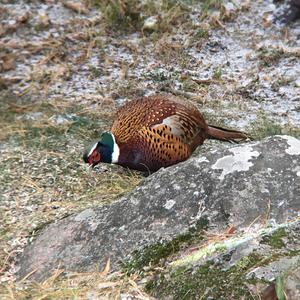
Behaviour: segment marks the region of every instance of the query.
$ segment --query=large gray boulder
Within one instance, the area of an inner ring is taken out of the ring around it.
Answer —
[[[95,209],[89,209],[68,217],[48,226],[24,252],[19,259],[17,276],[21,278],[34,270],[29,279],[40,280],[45,279],[56,268],[80,271],[94,271],[103,268],[110,256],[113,269],[118,269],[123,263],[132,259],[134,253],[143,251],[146,247],[171,240],[188,232],[193,228],[198,228],[206,219],[208,223],[208,230],[216,232],[223,230],[231,224],[239,230],[255,223],[260,223],[267,219],[271,223],[284,223],[296,216],[300,208],[300,141],[294,137],[284,136],[274,136],[259,142],[245,144],[226,149],[211,151],[202,156],[196,156],[178,165],[161,170],[145,179],[143,183],[131,193],[112,204]]]

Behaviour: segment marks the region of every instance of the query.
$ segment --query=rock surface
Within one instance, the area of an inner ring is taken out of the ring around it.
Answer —
[[[170,263],[167,267],[158,272],[147,283],[148,291],[158,299],[184,299],[188,292],[188,299],[196,299],[199,294],[205,299],[286,299],[282,295],[294,295],[287,299],[298,299],[299,289],[297,274],[299,274],[300,260],[300,219],[271,227],[265,227],[255,232],[247,232],[211,242],[191,254],[186,254]]]
[[[134,252],[163,241],[169,241],[180,235],[185,234],[205,219],[209,221],[208,230],[218,232],[232,224],[240,230],[250,225],[263,222],[267,219],[272,224],[287,222],[299,214],[300,204],[300,140],[287,136],[274,136],[259,142],[246,144],[207,153],[203,156],[197,156],[175,166],[161,170],[147,178],[141,186],[131,193],[112,204],[95,209],[87,209],[79,214],[68,217],[48,226],[24,252],[19,259],[17,277],[21,278],[34,271],[29,279],[42,280],[49,276],[55,268],[63,268],[67,270],[88,271],[101,270],[110,256],[113,268],[117,269],[126,261],[130,260]]]

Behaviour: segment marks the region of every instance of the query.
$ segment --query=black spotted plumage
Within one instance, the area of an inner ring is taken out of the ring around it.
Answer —
[[[208,127],[201,113],[192,105],[188,102],[169,95],[158,95],[137,99],[130,102],[120,109],[111,131],[113,133],[120,148],[119,164],[135,168],[153,171],[179,162],[188,158],[199,144],[202,144],[207,135]],[[133,155],[137,155],[133,149],[138,149],[140,166],[137,166],[137,161]]]
[[[157,170],[162,167],[166,167],[185,160],[192,154],[196,147],[202,144],[207,137],[225,140],[245,139],[247,136],[241,132],[208,126],[204,118],[197,108],[189,102],[170,95],[155,95],[136,99],[129,102],[119,109],[112,127],[111,131],[118,146],[119,152],[117,163],[123,166],[139,170],[152,172]],[[86,157],[85,161],[91,161],[95,166],[95,153],[90,153],[93,158]]]

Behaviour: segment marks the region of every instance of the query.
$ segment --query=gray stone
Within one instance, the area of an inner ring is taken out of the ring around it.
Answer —
[[[131,193],[112,204],[95,209],[88,209],[79,214],[68,217],[48,226],[24,252],[19,258],[17,275],[20,278],[35,270],[29,279],[41,280],[50,275],[55,268],[63,268],[67,270],[88,271],[103,269],[107,259],[111,258],[113,269],[118,269],[122,263],[131,259],[133,251],[141,250],[150,245],[171,240],[177,236],[186,233],[204,218],[208,218],[210,231],[220,231],[232,224],[240,230],[268,218],[270,223],[284,223],[298,215],[300,204],[300,140],[287,136],[274,136],[259,142],[246,144],[207,153],[203,156],[196,156],[178,165],[161,170],[145,179],[144,183]]]
[[[286,275],[284,282],[286,295],[287,295],[287,299],[300,299],[300,265],[297,266],[297,267],[291,270]]]
[[[275,280],[279,275],[285,271],[290,269],[295,266],[300,265],[300,256],[296,256],[294,257],[284,257],[278,260],[271,263],[266,266],[258,268],[248,274],[248,278],[254,278],[262,280],[270,281],[271,282]]]

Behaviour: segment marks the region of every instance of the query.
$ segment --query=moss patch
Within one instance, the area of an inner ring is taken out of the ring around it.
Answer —
[[[192,228],[185,234],[180,235],[170,241],[166,242],[162,242],[148,247],[141,251],[137,251],[133,253],[133,257],[128,263],[124,264],[124,268],[128,274],[138,271],[142,270],[142,268],[148,266],[149,264],[154,265],[161,263],[165,259],[185,248],[193,243],[203,240],[203,230],[207,229],[208,225],[208,221],[205,217],[199,220],[194,228]]]
[[[265,255],[259,254],[254,251],[249,255],[240,260],[236,265],[228,269],[222,269],[222,265],[210,260],[200,266],[191,267],[187,266],[180,267],[170,272],[165,271],[156,273],[146,284],[145,290],[156,298],[163,299],[169,297],[172,299],[198,299],[200,294],[205,300],[209,298],[216,299],[261,299],[259,295],[250,290],[249,286],[259,282],[255,279],[251,279],[247,277],[248,273],[255,268],[267,265],[271,262],[285,256],[294,256],[300,253],[280,253],[274,252],[273,254]]]
[[[271,235],[264,236],[262,240],[262,243],[267,244],[273,247],[274,248],[283,248],[285,247],[285,243],[283,240],[283,238],[287,237],[287,233],[285,229],[283,228],[281,228],[277,230]]]
[[[243,297],[246,299],[259,299],[255,296],[247,289],[247,281],[245,278],[247,273],[252,267],[262,263],[264,258],[257,254],[253,253],[253,254],[242,259],[239,264],[227,270],[222,270],[221,267],[212,261],[209,261],[195,270],[185,267],[179,268],[168,277],[163,274],[158,275],[153,280],[149,281],[146,287],[147,292],[152,293],[155,297],[162,298],[166,296],[171,296],[172,299],[197,299],[201,294],[204,300],[211,297],[214,299],[242,299]]]

